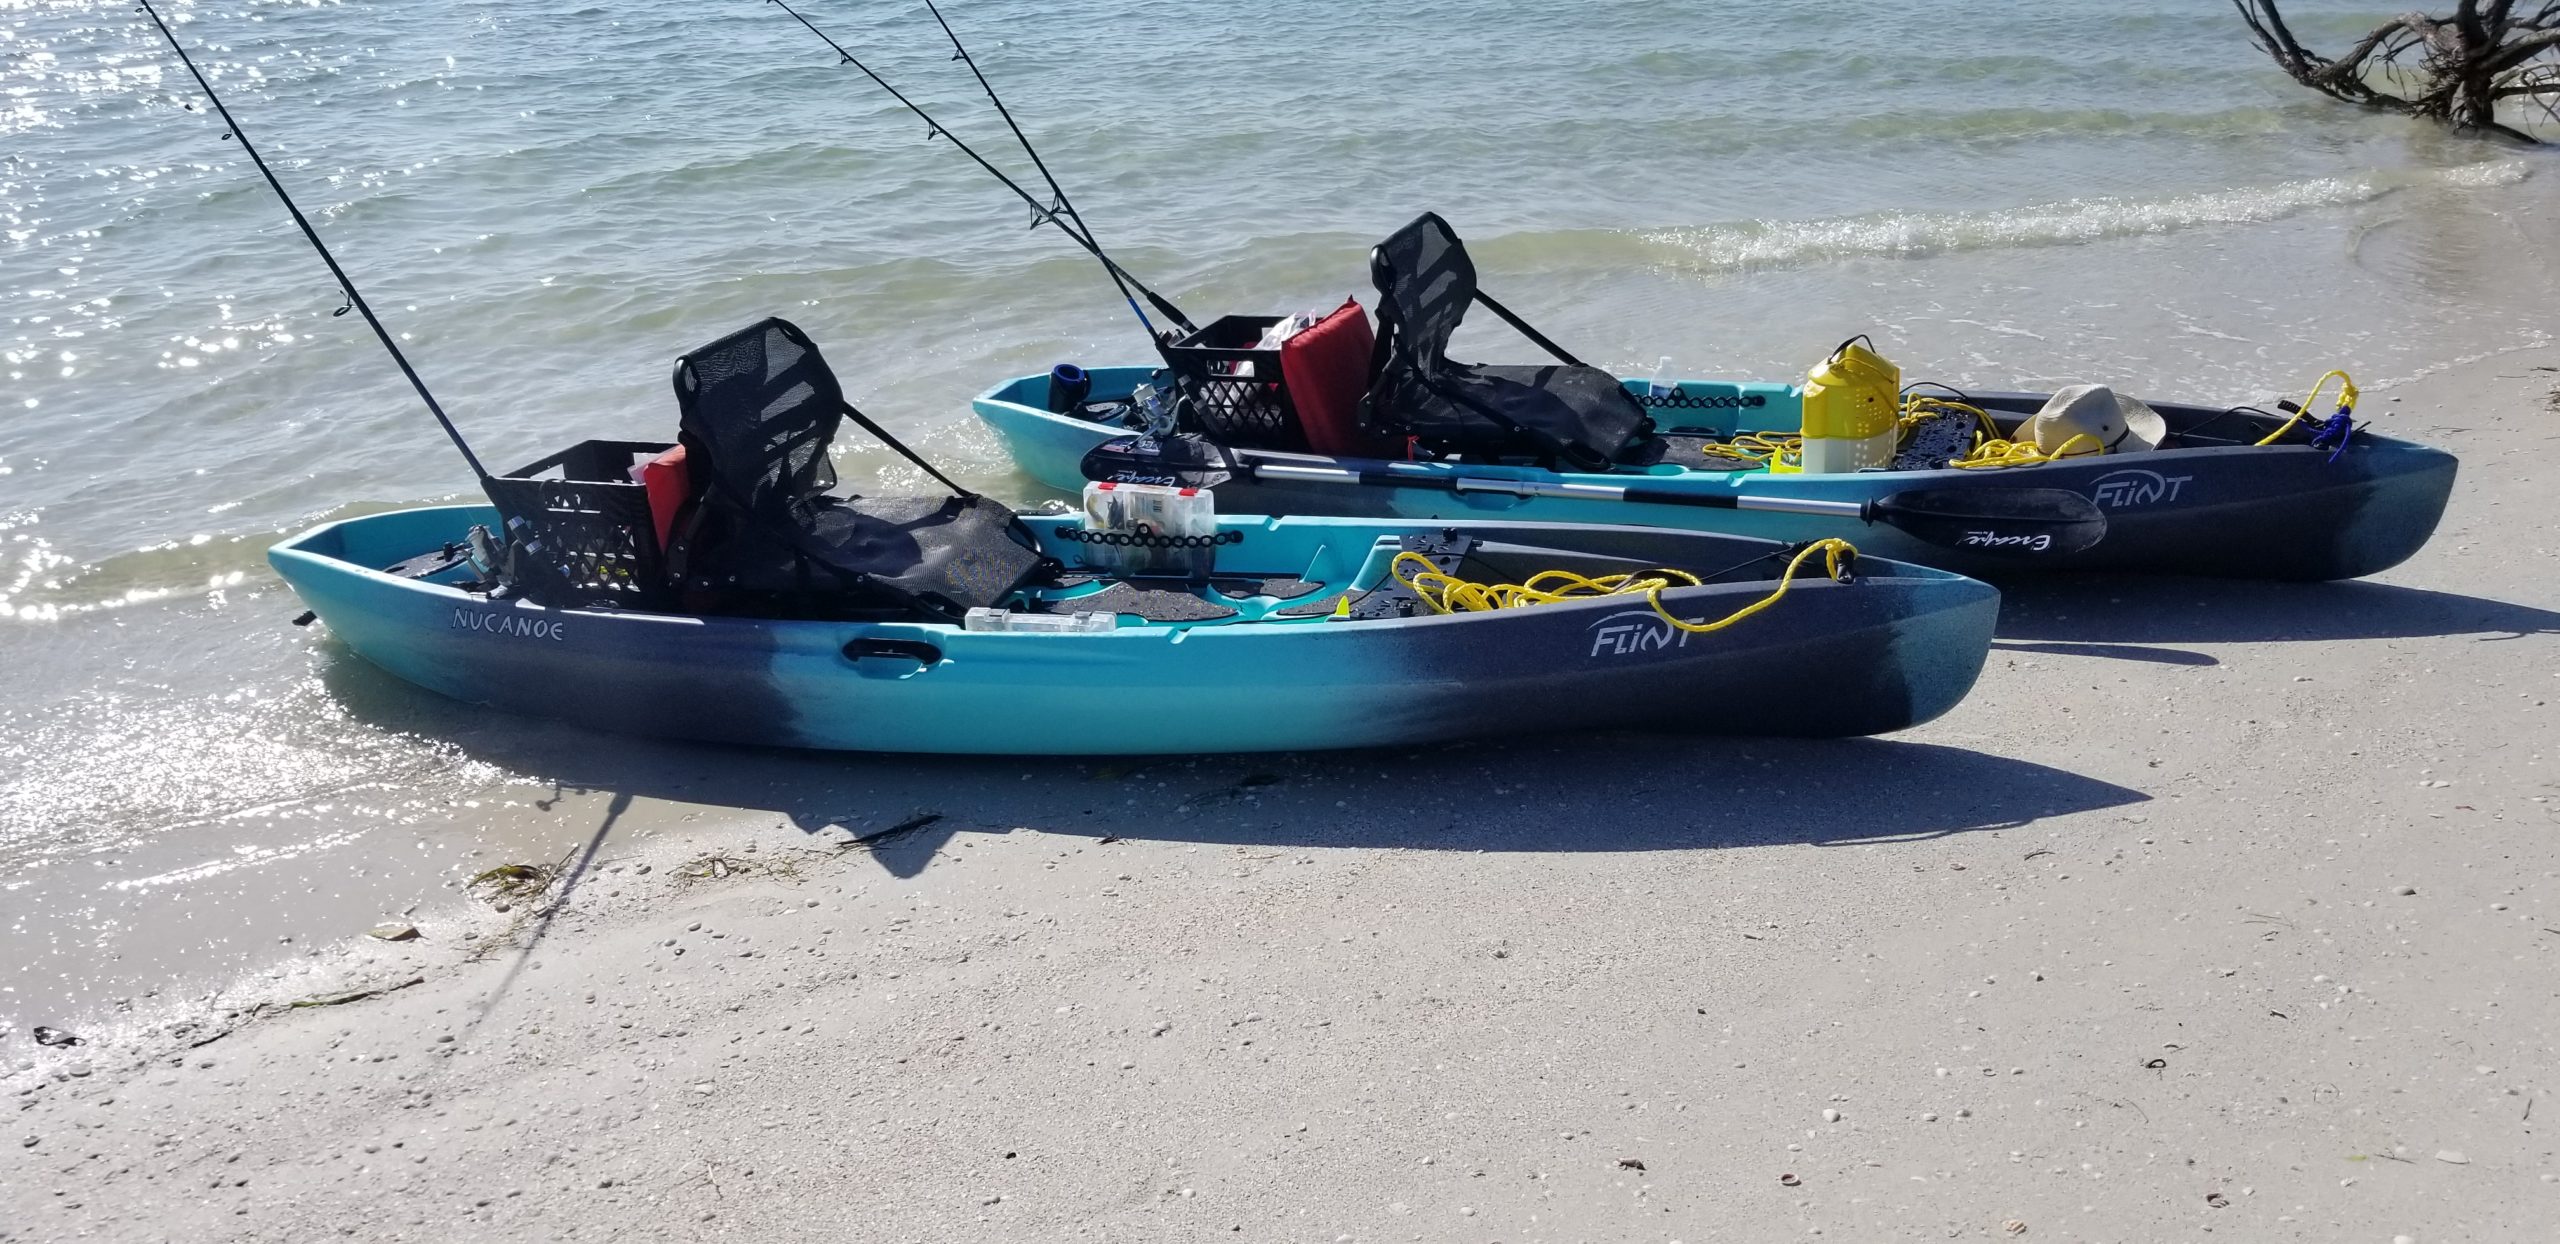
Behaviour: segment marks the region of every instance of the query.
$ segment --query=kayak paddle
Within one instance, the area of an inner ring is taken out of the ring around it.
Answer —
[[[1186,487],[1214,487],[1237,475],[1276,481],[1379,487],[1420,487],[1455,492],[1819,515],[1885,524],[1932,545],[1985,555],[2030,558],[2076,554],[2097,545],[2107,534],[2107,517],[2089,498],[2065,489],[1999,486],[1910,489],[1870,499],[1846,500],[1756,496],[1732,492],[1695,492],[1650,486],[1509,479],[1463,475],[1386,461],[1261,454],[1227,449],[1185,437],[1141,447],[1139,437],[1119,437],[1093,449],[1084,460],[1087,478]]]

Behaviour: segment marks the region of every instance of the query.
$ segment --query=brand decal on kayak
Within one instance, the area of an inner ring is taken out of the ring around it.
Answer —
[[[2051,534],[2013,535],[1990,531],[1968,531],[1960,538],[1959,543],[1965,547],[1986,548],[2012,548],[2041,553],[2048,550],[2052,544]]]
[[[1111,471],[1105,480],[1099,482],[1161,486],[1177,486],[1181,482],[1176,475],[1169,473],[1150,473],[1127,468],[1118,468]]]
[[[2192,480],[2192,475],[2165,476],[2148,470],[2128,469],[2111,473],[2093,482],[2091,498],[2101,508],[2120,509],[2176,500],[2184,485]]]
[[[548,639],[556,642],[565,640],[565,624],[552,619],[532,617],[517,613],[487,612],[456,607],[452,615],[451,627],[492,635],[503,635],[533,639]]]
[[[1650,609],[1623,611],[1605,616],[1588,628],[1593,636],[1590,657],[1625,656],[1686,646],[1689,635],[1671,626]]]

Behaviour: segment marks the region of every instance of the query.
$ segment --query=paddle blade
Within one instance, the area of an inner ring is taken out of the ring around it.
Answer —
[[[1137,436],[1122,436],[1107,441],[1089,450],[1080,463],[1081,471],[1087,481],[1155,485],[1182,488],[1213,488],[1230,481],[1235,470],[1222,448],[1194,437],[1181,436],[1159,439]]]
[[[1869,516],[1932,544],[1963,551],[2028,560],[2059,557],[2084,551],[2099,543],[2107,533],[2107,518],[2090,499],[2072,491],[2050,488],[1983,487],[1909,490],[1877,498]]]

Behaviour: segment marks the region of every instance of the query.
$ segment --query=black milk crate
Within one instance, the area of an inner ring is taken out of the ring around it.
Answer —
[[[1282,375],[1281,350],[1256,348],[1264,331],[1286,317],[1228,315],[1160,348],[1201,430],[1211,441],[1230,446],[1296,451],[1307,450],[1303,429]],[[1236,375],[1239,365],[1250,365],[1250,375]]]
[[[661,443],[588,440],[485,483],[488,493],[511,529],[516,519],[530,525],[557,583],[538,586],[532,594],[548,605],[662,607],[673,601],[645,487],[633,478],[632,470],[673,446]]]

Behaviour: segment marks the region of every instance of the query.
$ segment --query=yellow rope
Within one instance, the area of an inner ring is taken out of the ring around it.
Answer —
[[[2338,403],[2341,411],[2351,413],[2359,397],[2359,391],[2345,371],[2332,369],[2316,379],[2314,387],[2290,419],[2255,445],[2264,446],[2273,444],[2309,416],[2315,407],[2319,394],[2333,376],[2341,382]]]
[[[2104,446],[2094,437],[2081,432],[2069,438],[2055,450],[2048,453],[2031,440],[1985,439],[1963,458],[1949,460],[1948,467],[1959,469],[1993,469],[2037,465],[2070,457],[2104,452]]]
[[[1949,461],[1946,466],[1957,469],[1997,469],[2038,465],[2068,457],[2104,452],[2104,445],[2088,434],[2075,434],[2050,454],[2030,440],[2003,439],[1997,425],[1985,410],[1970,404],[1932,396],[1912,394],[1904,397],[1900,423],[1906,433],[1916,423],[1946,413],[1972,414],[1978,422],[1973,448],[1964,455]]]
[[[1727,442],[1703,444],[1700,448],[1702,456],[1731,458],[1765,467],[1772,467],[1783,461],[1801,460],[1801,437],[1758,432],[1742,432]]]
[[[1570,600],[1642,593],[1655,613],[1676,629],[1695,635],[1716,632],[1769,608],[1785,596],[1804,564],[1819,552],[1824,556],[1826,573],[1835,580],[1841,575],[1844,557],[1854,558],[1858,550],[1844,539],[1828,538],[1810,543],[1790,560],[1774,592],[1714,622],[1690,622],[1670,614],[1661,603],[1662,592],[1675,586],[1698,586],[1702,581],[1688,572],[1665,568],[1593,578],[1562,570],[1542,571],[1520,584],[1483,584],[1456,578],[1438,570],[1423,554],[1400,552],[1390,565],[1391,576],[1411,590],[1433,614],[1499,610]],[[1408,558],[1419,567],[1407,576]]]

